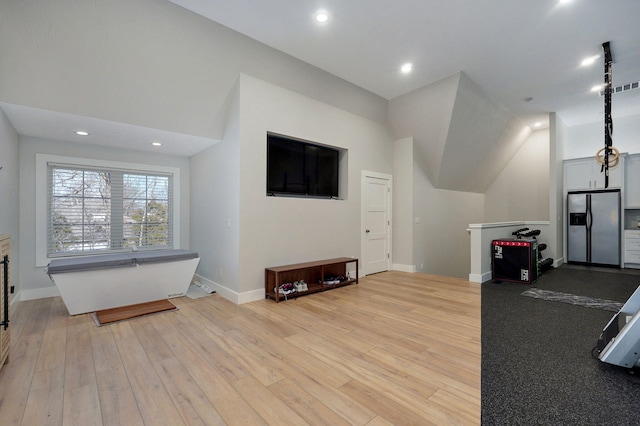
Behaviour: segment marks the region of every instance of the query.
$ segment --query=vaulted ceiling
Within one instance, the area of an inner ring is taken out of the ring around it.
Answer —
[[[296,0],[84,0],[29,1],[0,3],[0,105],[21,135],[70,140],[69,129],[91,126],[97,130],[89,143],[150,151],[149,140],[163,140],[165,153],[190,156],[220,139],[226,99],[239,73],[244,72],[371,119],[388,122],[396,137],[413,136],[435,187],[481,192],[501,168],[536,122],[546,127],[548,114],[553,111],[569,126],[602,120],[603,99],[589,89],[603,80],[603,58],[597,58],[592,66],[579,66],[583,58],[602,54],[602,42],[612,42],[614,86],[640,81],[640,31],[636,30],[640,4],[638,0],[570,1],[452,0],[448,1],[326,0],[320,3]],[[640,88],[614,95],[613,116],[640,114]],[[313,22],[313,14],[322,7],[330,18],[324,25]],[[412,103],[423,109],[411,114],[401,113]],[[400,65],[413,63],[412,73],[400,73]],[[442,104],[424,100],[438,91]],[[492,151],[501,155],[487,155],[479,167],[478,155]]]
[[[494,0],[403,1],[393,0],[336,0],[310,1],[288,0],[170,0],[175,3],[388,99],[392,99],[462,71],[488,95],[528,124],[544,119],[546,113],[556,111],[569,126],[600,120],[603,101],[589,89],[603,81],[603,58],[598,59],[591,67],[581,67],[580,63],[586,57],[602,54],[602,43],[611,41],[614,63],[614,86],[640,81],[640,32],[638,28],[640,2],[636,0],[546,0],[528,1]],[[619,96],[614,107],[614,114],[640,113],[640,90]],[[325,24],[314,24],[313,17],[317,10],[325,10],[330,18]],[[400,66],[407,62],[414,64],[410,75],[399,73]]]

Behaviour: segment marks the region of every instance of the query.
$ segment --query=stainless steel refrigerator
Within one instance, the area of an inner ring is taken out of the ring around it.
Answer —
[[[621,199],[620,190],[610,190],[569,192],[567,196],[567,215],[568,219],[567,234],[567,262],[574,263],[613,266],[620,267],[621,217]]]

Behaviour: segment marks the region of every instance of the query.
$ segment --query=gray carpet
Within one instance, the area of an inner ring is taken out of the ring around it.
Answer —
[[[610,311],[569,303],[524,297],[522,293],[535,287],[540,290],[623,304],[640,284],[640,276],[624,274],[619,271],[596,271],[562,267],[545,272],[534,285],[489,282],[482,285],[482,424],[489,425],[638,425],[638,407],[640,399],[640,378],[619,367],[600,362],[591,355],[601,331],[614,314]]]

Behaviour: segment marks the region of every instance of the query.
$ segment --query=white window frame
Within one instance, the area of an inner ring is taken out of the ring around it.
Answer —
[[[173,248],[178,249],[180,244],[180,169],[175,167],[121,162],[44,154],[37,153],[36,160],[35,178],[36,182],[36,222],[35,226],[36,236],[36,267],[47,266],[51,258],[47,255],[48,233],[47,225],[48,221],[48,198],[47,193],[48,183],[47,179],[48,163],[54,163],[80,167],[94,167],[116,169],[122,169],[145,173],[159,173],[171,175],[173,180],[173,212],[172,216],[173,238]]]

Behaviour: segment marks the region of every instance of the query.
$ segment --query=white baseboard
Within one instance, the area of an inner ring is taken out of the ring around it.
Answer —
[[[240,304],[252,302],[265,299],[265,289],[260,289],[258,290],[254,290],[246,292],[240,293],[238,299],[238,304]]]
[[[214,289],[215,291],[223,297],[237,304],[237,292],[232,291],[218,283],[210,280],[197,274],[194,275],[194,280],[206,285],[210,288]]]
[[[265,295],[264,289],[253,290],[241,293],[231,290],[219,283],[212,281],[197,274],[195,274],[195,280],[207,285],[209,287],[214,289],[220,295],[236,304],[242,304],[264,299]]]
[[[491,271],[480,274],[474,274],[470,273],[469,276],[469,280],[470,282],[483,283],[490,280],[492,277],[492,273]]]
[[[393,263],[395,264],[392,264],[392,270],[394,270],[404,272],[413,273],[417,272],[417,270],[416,265],[397,264]]]
[[[20,297],[20,292],[16,293],[15,293],[11,299],[9,305],[11,309],[11,311],[15,311],[17,308],[21,300]]]
[[[49,286],[51,287],[46,287],[34,289],[22,290],[19,292],[18,297],[21,301],[33,300],[53,297],[60,296],[60,294],[57,287],[53,286]]]

